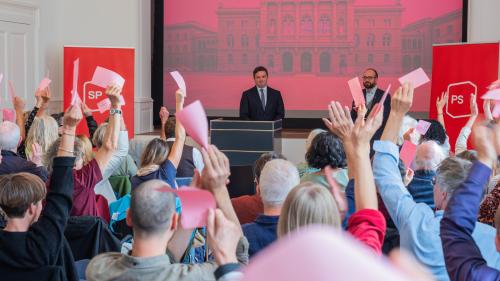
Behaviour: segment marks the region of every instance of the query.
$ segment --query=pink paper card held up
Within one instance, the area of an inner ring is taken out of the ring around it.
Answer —
[[[400,151],[400,158],[408,169],[411,165],[414,159],[416,152],[416,150],[417,146],[411,142],[409,141],[404,141],[403,145]]]
[[[97,104],[99,111],[101,114],[105,112],[111,108],[111,100],[110,102],[109,98],[105,98],[97,103]]]
[[[188,135],[192,137],[196,142],[208,150],[208,123],[206,114],[204,109],[200,101],[196,99],[196,101],[187,106],[181,111],[176,113],[176,117],[179,122],[183,125]]]
[[[391,84],[389,84],[380,101],[378,104],[376,104],[373,110],[373,116],[376,116],[381,109],[384,104],[385,101],[388,95],[391,88]]]
[[[188,229],[202,227],[207,225],[208,209],[216,209],[216,204],[215,199],[210,192],[196,188],[188,187],[183,187],[179,189],[165,188],[157,190],[161,192],[173,192],[179,197],[181,204],[181,225],[183,229]]]
[[[8,121],[16,123],[16,118],[15,111],[13,109],[9,108],[3,108],[2,111],[3,121]]]
[[[43,78],[38,87],[38,90],[43,90],[49,86],[51,82],[52,81],[48,78]]]
[[[111,70],[98,66],[95,70],[92,79],[92,83],[100,87],[105,88],[113,84],[115,84],[121,88],[123,88],[124,82],[125,84],[125,80],[122,76],[115,72]]]
[[[431,124],[431,123],[424,120],[420,120],[417,124],[416,129],[417,132],[422,135],[425,135],[429,128],[430,128]]]
[[[481,95],[481,99],[498,100],[500,100],[500,88],[496,89],[489,90],[486,94],[485,93],[482,97]]]
[[[495,101],[495,105],[492,112],[492,116],[495,118],[496,118],[500,117],[500,101],[496,100],[498,101]]]
[[[74,106],[80,99],[77,90],[78,85],[79,65],[79,58],[74,61],[73,70],[73,80],[72,89],[71,94],[72,92],[71,105]]]
[[[354,101],[356,107],[362,104],[365,104],[365,99],[362,90],[360,82],[358,77],[356,77],[348,81],[348,83],[352,97],[353,97]]]
[[[347,234],[330,227],[315,225],[301,228],[299,230],[286,235],[264,249],[251,259],[249,265],[244,268],[242,281],[302,281],[306,280],[323,281],[341,280],[358,281],[407,281],[412,280],[405,277],[391,264],[385,258],[377,256],[365,246]],[[327,258],[322,258],[326,253],[330,253]]]
[[[173,71],[169,73],[172,76],[179,88],[180,89],[183,91],[185,98],[187,95],[187,91],[185,81],[181,74],[177,71]]]
[[[430,80],[422,68],[419,68],[415,70],[399,78],[399,82],[400,82],[402,86],[405,82],[412,82],[415,89],[429,82]]]

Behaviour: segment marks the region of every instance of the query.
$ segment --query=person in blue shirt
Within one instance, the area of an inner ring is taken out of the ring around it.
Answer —
[[[242,225],[244,234],[247,238],[249,242],[249,256],[251,257],[273,242],[277,239],[277,227],[280,213],[284,202],[289,192],[300,183],[299,173],[294,164],[286,160],[280,159],[274,159],[265,164],[260,176],[259,183],[259,193],[262,199],[264,209],[264,213],[259,215],[254,222]]]
[[[488,183],[492,170],[493,163],[497,161],[497,156],[500,151],[500,139],[494,138],[494,135],[499,136],[500,132],[500,126],[495,124],[493,133],[491,129],[479,124],[475,129],[474,136],[474,142],[477,153],[478,161],[475,161],[466,179],[454,193],[447,206],[445,215],[441,221],[441,237],[446,267],[451,280],[464,280],[477,281],[500,280],[500,272],[497,265],[493,268],[487,265],[486,257],[482,254],[481,247],[474,237],[474,233],[480,224],[477,221],[477,216],[484,188]],[[497,230],[495,238],[490,238],[489,245],[497,251],[500,251],[500,236],[498,230],[500,227],[500,215],[497,210],[495,218]],[[495,145],[491,140],[495,139]],[[492,247],[495,242],[496,247]]]
[[[182,155],[186,134],[184,127],[177,121],[175,131],[176,139],[170,150],[166,141],[158,138],[151,140],[142,153],[140,167],[136,175],[131,178],[132,189],[134,189],[142,183],[149,180],[157,179],[162,180],[169,184],[173,188],[177,187],[175,180],[177,171]],[[184,98],[184,93],[179,89],[176,93],[176,112],[183,110]]]
[[[451,194],[464,179],[471,166],[470,162],[459,160],[455,158],[448,159],[441,164],[437,172],[437,179],[434,191],[434,199],[437,211],[432,210],[426,203],[416,203],[404,185],[398,168],[399,154],[399,148],[396,144],[398,137],[398,133],[405,115],[410,109],[413,99],[413,86],[407,83],[396,91],[391,102],[391,112],[381,140],[374,143],[374,175],[377,187],[386,207],[400,234],[400,246],[409,251],[424,265],[429,268],[437,280],[449,280],[445,264],[441,242],[439,235],[440,229],[440,222],[443,216],[443,211]],[[495,229],[477,222],[473,237],[486,261],[492,266],[498,267],[500,263],[499,254],[492,250],[491,241],[495,236]]]

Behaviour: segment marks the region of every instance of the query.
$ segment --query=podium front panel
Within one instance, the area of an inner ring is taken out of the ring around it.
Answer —
[[[225,150],[236,150],[247,151],[264,152],[273,150],[273,138],[274,134],[273,131],[260,131],[254,130],[250,131],[234,130],[213,130],[211,136],[211,143],[215,145],[220,149]]]

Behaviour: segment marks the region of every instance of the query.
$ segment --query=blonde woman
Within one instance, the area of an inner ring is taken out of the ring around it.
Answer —
[[[36,142],[40,146],[41,150],[41,155],[43,156],[53,142],[59,138],[58,131],[58,126],[57,122],[52,116],[44,115],[35,117],[28,132],[25,142],[25,152],[28,159],[32,158],[34,153],[33,150],[33,146]],[[44,166],[47,166],[47,163],[43,163]]]

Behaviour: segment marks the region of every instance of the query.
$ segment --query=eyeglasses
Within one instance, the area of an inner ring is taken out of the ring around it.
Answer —
[[[362,76],[362,78],[361,76],[362,80],[372,80],[378,77],[372,76]]]

